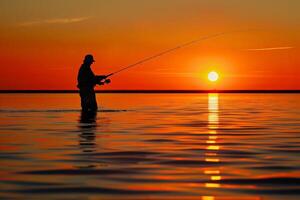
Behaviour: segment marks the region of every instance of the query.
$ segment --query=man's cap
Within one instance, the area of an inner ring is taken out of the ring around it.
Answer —
[[[93,55],[89,54],[87,54],[84,59],[84,61],[90,61],[95,62],[94,57],[93,59]]]

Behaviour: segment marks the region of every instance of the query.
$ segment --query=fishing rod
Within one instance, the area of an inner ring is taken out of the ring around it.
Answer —
[[[229,34],[237,32],[241,32],[250,31],[248,30],[242,30],[244,31],[238,30],[240,31],[233,31],[223,32],[215,34],[202,37],[195,40],[190,41],[179,45],[173,48],[171,48],[153,55],[145,58],[141,60],[127,66],[123,67],[116,71],[106,76],[105,81],[105,83],[109,83],[111,81],[108,79],[107,78],[119,73],[123,71],[136,66],[144,63],[164,55],[182,48],[185,47],[192,45],[201,41],[217,37],[227,34]]]

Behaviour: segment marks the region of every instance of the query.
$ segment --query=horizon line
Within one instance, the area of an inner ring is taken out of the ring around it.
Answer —
[[[300,93],[300,90],[271,90],[267,90],[263,89],[265,90],[95,90],[96,93]],[[78,93],[78,90],[0,90],[0,93],[4,94],[5,93]]]

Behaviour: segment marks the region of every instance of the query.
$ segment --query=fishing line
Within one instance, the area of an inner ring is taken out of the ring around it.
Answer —
[[[116,71],[108,75],[107,75],[106,79],[107,78],[123,71],[136,66],[144,63],[169,53],[185,47],[192,45],[201,41],[217,37],[227,34],[229,34],[239,32],[245,32],[250,30],[239,30],[237,31],[233,31],[223,32],[215,34],[202,37],[195,40],[190,41],[179,45],[175,47],[158,53],[148,57],[127,66],[123,67]]]

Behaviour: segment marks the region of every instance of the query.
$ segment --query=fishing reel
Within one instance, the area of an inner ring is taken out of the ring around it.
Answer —
[[[104,76],[104,82],[103,80],[102,84],[107,84],[111,83],[111,80],[107,78],[113,75],[113,73],[112,73],[106,76]]]
[[[106,84],[108,84],[112,81],[109,79],[105,79],[103,83]]]

